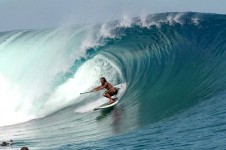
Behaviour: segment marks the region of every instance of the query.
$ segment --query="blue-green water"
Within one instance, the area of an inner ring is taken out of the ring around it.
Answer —
[[[55,29],[15,31],[0,33],[0,104],[0,140],[14,139],[15,145],[3,149],[18,149],[23,146],[27,146],[31,149],[156,149],[225,149],[226,113],[225,109],[226,79],[226,15],[189,13],[165,13],[115,21],[100,25],[92,25],[63,27]],[[127,88],[123,97],[115,108],[104,111],[91,111],[106,101],[102,97],[102,92],[94,94],[81,95],[78,93],[86,91],[99,84],[99,79],[104,76],[113,84],[126,83]]]

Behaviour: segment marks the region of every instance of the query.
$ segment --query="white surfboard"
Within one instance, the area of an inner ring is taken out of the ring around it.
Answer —
[[[115,95],[111,97],[116,100],[114,101],[116,102],[109,104],[109,102],[105,103],[102,105],[94,109],[95,110],[105,109],[115,106],[119,101],[124,94],[126,89],[126,85],[127,84],[123,83],[115,86],[114,87],[118,89],[118,93]]]

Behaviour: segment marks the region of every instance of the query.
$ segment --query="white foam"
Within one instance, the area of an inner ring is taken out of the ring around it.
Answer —
[[[73,77],[69,79],[63,84],[56,89],[56,90],[51,96],[40,111],[39,114],[43,116],[50,113],[65,107],[72,104],[81,102],[84,98],[80,96],[80,93],[91,90],[94,87],[100,84],[99,82],[99,78],[103,76],[107,78],[107,80],[114,84],[117,82],[117,77],[121,76],[120,75],[120,74],[113,64],[104,58],[106,56],[100,55],[96,55],[93,59],[89,60],[79,68]]]
[[[90,37],[82,41],[77,53],[76,58],[77,56],[77,59],[81,57],[84,57],[86,53],[86,50],[93,47],[97,46],[97,45],[94,40]]]
[[[27,112],[25,111],[19,111],[19,107],[22,99],[22,97],[19,86],[17,85],[12,84],[12,82],[5,76],[1,73],[0,74],[0,96],[1,100],[0,109],[0,125],[3,126],[26,121],[32,118],[34,117],[25,113]]]
[[[191,18],[192,21],[194,25],[197,25],[195,26],[199,25],[199,21],[201,21],[197,18]]]
[[[81,31],[71,31],[71,29],[64,29],[60,28],[55,30],[45,30],[41,32],[37,31],[30,32],[24,35],[23,32],[19,32],[0,45],[0,104],[0,113],[1,117],[0,122],[0,126],[23,122],[33,118],[39,117],[39,111],[48,100],[48,96],[51,96],[55,79],[59,74],[63,74],[68,71],[75,60],[85,56],[87,48],[93,47],[97,44],[93,37],[94,32],[86,30],[86,35],[81,35],[84,37],[79,37]],[[73,44],[74,49],[69,49],[72,40],[76,41]],[[70,97],[74,98],[70,95],[66,95],[65,102]],[[54,105],[53,100],[49,102],[53,105],[50,107],[54,107]],[[73,86],[71,84],[66,88],[64,90]],[[77,36],[77,40],[73,38]],[[60,102],[64,104],[64,101]],[[57,105],[54,110],[57,109]],[[44,108],[48,111],[48,108]],[[17,40],[13,39],[17,38]]]
[[[174,16],[172,15],[167,16],[166,20],[162,20],[161,22],[166,23],[170,23],[168,24],[172,25],[176,23],[178,23],[182,25],[183,25],[183,23],[181,19],[181,17],[184,15],[181,13],[178,14]]]
[[[127,28],[131,27],[133,22],[132,20],[133,19],[129,17],[129,16],[125,14],[124,13],[123,18],[120,22],[118,26],[118,27],[122,27]]]
[[[84,113],[93,111],[94,108],[96,108],[101,105],[109,101],[105,98],[100,98],[96,100],[93,100],[93,101],[86,104],[74,110],[74,112],[79,113]]]
[[[149,28],[151,26],[148,22],[147,19],[147,15],[148,14],[144,13],[140,16],[140,19],[141,23],[140,23],[142,28],[143,27]]]
[[[175,22],[180,24],[183,25],[183,21],[181,19],[184,14],[185,13],[180,13],[176,15],[173,19]]]
[[[100,37],[107,38],[115,38],[115,35],[111,33],[111,28],[106,25],[108,24],[102,24],[100,30],[99,35],[100,33]]]

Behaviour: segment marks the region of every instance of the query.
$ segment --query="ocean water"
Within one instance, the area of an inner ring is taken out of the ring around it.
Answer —
[[[226,149],[226,143],[226,61],[226,15],[198,13],[163,13],[124,19],[101,24],[78,25],[38,30],[24,30],[4,32],[0,33],[0,141],[12,139],[15,141],[14,145],[6,147],[0,147],[0,149],[17,149],[26,146],[33,150],[108,149]],[[95,93],[80,95],[81,92],[87,91],[100,84],[98,79],[103,76],[114,85],[125,83],[127,88],[125,93],[116,107],[102,111],[93,111],[94,108],[108,101],[102,97],[103,91]]]

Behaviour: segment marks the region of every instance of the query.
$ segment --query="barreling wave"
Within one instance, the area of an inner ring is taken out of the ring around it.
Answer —
[[[79,93],[85,91],[98,84],[99,77],[104,76],[115,85],[124,82],[126,83],[128,88],[121,102],[127,106],[127,110],[135,116],[131,119],[138,124],[145,124],[166,117],[206,99],[218,95],[226,90],[225,66],[226,64],[226,43],[225,39],[226,31],[226,15],[190,13],[165,13],[138,17],[130,19],[126,17],[122,20],[99,25],[74,26],[55,29],[14,31],[10,32],[0,33],[0,87],[1,91],[0,100],[0,116],[1,118],[0,125],[8,125],[46,116],[55,112],[73,105],[83,105],[83,103],[91,103],[98,97],[80,96]],[[12,116],[19,116],[17,120]]]

